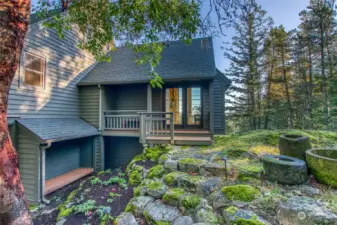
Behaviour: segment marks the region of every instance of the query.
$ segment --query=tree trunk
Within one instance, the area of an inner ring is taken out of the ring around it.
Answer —
[[[283,76],[285,87],[286,94],[288,106],[289,114],[289,128],[292,129],[293,127],[293,115],[291,102],[290,97],[289,89],[286,71],[285,64],[285,59],[284,46],[282,46],[281,54],[282,60],[282,66]]]
[[[309,108],[309,113],[311,121],[310,126],[311,124],[311,128],[313,128],[313,76],[312,57],[312,53],[311,46],[309,38],[308,39],[308,50],[309,68]]]
[[[18,157],[10,138],[8,130],[7,114],[9,89],[19,63],[19,60],[23,46],[25,35],[28,29],[30,12],[30,0],[0,0],[0,86],[0,224],[21,225],[31,224],[31,217],[29,213],[27,201],[24,195],[24,190],[20,178],[18,167]]]
[[[322,19],[321,18],[320,27],[320,40],[321,66],[321,74],[323,81],[323,85],[322,90],[324,98],[324,118],[326,126],[330,125],[329,124],[329,112],[328,110],[329,106],[328,99],[327,84],[327,80],[325,72],[325,61],[324,42],[324,28]]]

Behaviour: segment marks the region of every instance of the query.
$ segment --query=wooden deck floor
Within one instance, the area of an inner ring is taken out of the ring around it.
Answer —
[[[79,168],[69,172],[56,177],[46,181],[45,186],[45,195],[49,194],[77,180],[90,174],[94,172],[94,169],[92,168]]]

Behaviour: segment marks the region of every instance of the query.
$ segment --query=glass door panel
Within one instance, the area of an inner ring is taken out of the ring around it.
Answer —
[[[187,125],[201,125],[201,89],[197,87],[192,87],[194,88],[187,88],[187,100],[186,98],[187,106]]]
[[[167,88],[166,91],[165,96],[166,112],[174,112],[174,124],[177,125],[182,125],[183,123],[183,89],[181,88]]]

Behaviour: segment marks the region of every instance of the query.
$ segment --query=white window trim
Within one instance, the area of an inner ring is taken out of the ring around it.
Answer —
[[[20,67],[19,87],[20,88],[28,90],[45,90],[46,88],[48,60],[48,57],[41,55],[36,54],[30,51],[24,51],[21,58]],[[27,69],[28,70],[37,73],[42,74],[42,88],[41,86],[37,86],[31,85],[25,83],[25,58],[26,54],[28,54],[41,59],[45,61],[44,62],[43,72]]]

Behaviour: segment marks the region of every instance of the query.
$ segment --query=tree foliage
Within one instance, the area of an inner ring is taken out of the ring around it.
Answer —
[[[286,31],[283,26],[272,28],[264,40],[263,57],[257,59],[257,65],[263,64],[261,75],[256,77],[255,83],[261,84],[261,88],[255,90],[260,94],[255,94],[255,101],[261,105],[262,109],[257,113],[243,114],[239,117],[235,116],[231,118],[236,129],[247,130],[262,128],[268,129],[279,128],[326,129],[336,129],[337,107],[337,30],[335,1],[319,0],[311,0],[307,8],[300,13],[301,23],[295,31]],[[241,64],[243,60],[232,60],[230,75],[235,77],[234,82],[238,82],[243,75],[245,66]],[[244,45],[235,55],[248,55],[247,59],[253,58],[247,53],[250,49],[249,45]],[[231,90],[229,95],[235,103],[244,99],[244,94],[233,98]],[[250,86],[246,86],[239,91],[249,93]],[[252,120],[258,121],[256,127],[250,125]],[[240,44],[244,43],[245,35],[241,35]],[[233,47],[238,42],[236,36],[233,40]],[[247,121],[247,116],[254,117]],[[236,105],[231,103],[230,107]],[[240,112],[238,108],[235,112]]]

